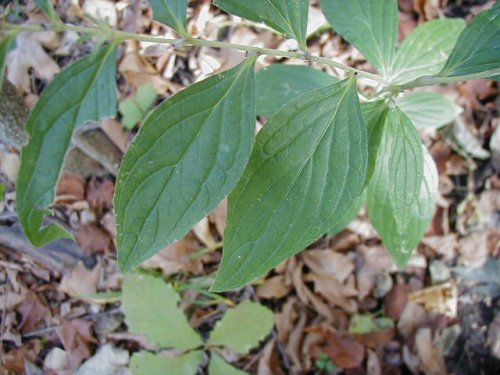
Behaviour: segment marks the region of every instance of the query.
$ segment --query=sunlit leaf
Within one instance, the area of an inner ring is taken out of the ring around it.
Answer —
[[[130,361],[129,368],[134,375],[193,375],[197,373],[202,357],[202,351],[193,351],[176,358],[169,358],[144,351],[142,351],[133,354]]]

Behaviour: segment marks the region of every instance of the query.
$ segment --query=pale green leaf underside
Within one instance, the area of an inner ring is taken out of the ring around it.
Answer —
[[[350,79],[322,88],[310,91],[291,102],[272,118],[258,135],[249,164],[236,188],[228,198],[228,223],[225,231],[223,256],[213,289],[219,291],[237,288],[268,271],[287,258],[295,254],[335,226],[362,191],[365,180],[367,160],[367,135],[356,90],[355,79]]]
[[[196,374],[202,358],[202,351],[193,351],[176,358],[169,358],[144,351],[141,351],[132,355],[129,365],[129,369],[132,371],[133,375],[194,375]]]
[[[255,22],[261,22],[290,38],[296,39],[302,48],[306,48],[306,35],[309,0],[254,0],[250,1],[246,0],[214,0],[215,5],[229,13],[248,19]]]
[[[475,17],[469,25],[462,32],[445,65],[439,76],[450,77],[465,76],[500,69],[500,2],[496,2],[490,10],[481,13]]]
[[[162,348],[175,348],[183,350],[196,348],[202,344],[202,340],[189,324],[185,315],[178,305],[180,301],[179,295],[175,292],[170,284],[166,284],[162,279],[147,275],[137,274],[127,274],[122,287],[122,307],[127,325],[130,333],[146,336],[148,340],[158,344]]]
[[[327,86],[339,81],[338,79],[317,69],[307,66],[274,64],[265,69],[258,71],[256,75],[256,101],[257,115],[264,116],[269,118],[276,114],[282,107],[302,94],[313,89]]]
[[[211,358],[209,366],[209,372],[208,370],[209,375],[248,375],[248,373],[237,368],[227,363],[221,356],[214,352],[211,353]]]
[[[168,245],[183,237],[192,227],[217,206],[222,199],[233,189],[241,175],[249,158],[255,131],[255,94],[254,59],[248,59],[237,67],[199,82],[169,98],[149,115],[123,160],[118,178],[115,199],[116,218],[118,233],[118,260],[122,271],[130,270]]]
[[[247,353],[269,334],[274,324],[274,317],[272,312],[267,308],[258,303],[256,303],[246,300],[234,308],[228,310],[221,320],[218,321],[210,335],[209,344],[217,346],[224,346],[242,354]]]
[[[56,186],[65,156],[70,146],[73,129],[89,121],[116,115],[116,96],[117,92],[115,75],[116,67],[116,44],[105,47],[100,47],[95,53],[73,64],[57,75],[41,96],[27,121],[26,129],[30,136],[30,142],[22,149],[17,191],[17,211],[24,231],[31,242],[36,246],[42,246],[55,239],[72,237],[64,229],[54,224],[42,227],[43,219],[53,201]]]
[[[5,64],[8,52],[9,52],[13,43],[15,39],[15,34],[12,34],[1,38],[0,43],[0,88],[3,80]]]
[[[397,52],[393,61],[391,82],[394,84],[403,84],[414,80],[424,75],[431,75],[439,73],[443,67],[458,38],[459,34],[465,27],[465,22],[461,19],[444,19],[442,20],[435,20],[427,22],[416,28],[409,37],[404,40]]]
[[[321,0],[320,5],[326,17],[333,29],[362,53],[368,61],[374,65],[385,76],[389,76],[389,69],[392,63],[396,47],[399,21],[398,20],[398,9],[397,0]]]
[[[171,27],[177,31],[181,35],[186,34],[186,22],[187,4],[187,0],[148,0],[153,10],[153,18],[157,21],[161,23],[165,24]]]
[[[417,93],[412,93],[397,99],[397,105],[409,118],[413,124],[417,129],[421,129],[430,127],[437,128],[444,126],[454,121],[463,110],[441,94],[426,92],[419,92]]]
[[[370,219],[380,235],[384,244],[392,254],[397,265],[402,267],[407,263],[413,250],[421,239],[434,213],[434,206],[437,196],[437,173],[431,157],[426,154],[415,128],[406,116],[397,108],[389,112],[385,120],[382,136],[380,142],[375,170],[368,188],[367,200]]]

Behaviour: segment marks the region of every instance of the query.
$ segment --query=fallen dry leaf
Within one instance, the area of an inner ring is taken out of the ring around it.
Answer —
[[[32,292],[28,292],[27,296],[23,302],[17,307],[17,311],[21,314],[21,320],[17,328],[21,333],[25,333],[30,332],[44,325],[48,324],[51,316],[50,310],[44,302],[42,302],[41,298]]]
[[[116,348],[110,344],[106,344],[99,349],[96,354],[85,362],[75,373],[75,375],[132,375],[132,372],[127,367],[129,360],[129,355],[128,351],[122,349]]]
[[[430,328],[422,328],[416,333],[415,344],[417,350],[417,354],[421,362],[421,367],[427,375],[446,375],[447,373],[443,358],[444,358],[440,348],[433,342]]]
[[[452,318],[456,318],[457,316],[458,294],[457,287],[454,282],[450,281],[439,285],[430,287],[413,292],[408,295],[409,300],[423,305],[427,311],[440,313]]]
[[[79,201],[85,199],[85,181],[83,177],[79,175],[70,173],[63,173],[58,183],[57,187],[56,194],[58,201]]]
[[[111,238],[108,232],[107,232],[93,224],[87,224],[79,227],[75,235],[75,239],[80,247],[91,252],[105,252],[110,250]]]
[[[257,295],[261,298],[270,299],[274,298],[277,299],[285,297],[289,293],[291,289],[291,285],[285,283],[285,279],[284,275],[278,275],[264,280],[263,284],[259,285],[256,291]]]
[[[91,329],[93,322],[80,319],[74,319],[72,320],[64,320],[58,328],[58,334],[65,349],[68,354],[68,364],[71,369],[77,368],[83,360],[90,357],[91,353],[89,345],[97,343],[93,337]]]
[[[99,281],[100,266],[96,265],[92,270],[88,270],[80,260],[72,271],[65,274],[62,279],[58,287],[59,290],[73,297],[76,297],[86,295],[95,294],[97,290],[97,285]]]
[[[112,207],[114,190],[115,187],[113,182],[107,179],[100,181],[94,177],[89,183],[88,186],[86,198],[93,209],[98,210]]]
[[[330,249],[315,249],[306,251],[302,255],[304,262],[315,274],[321,277],[333,277],[340,283],[344,283],[348,276],[351,274],[355,267],[354,262],[345,255],[335,252]]]
[[[411,287],[406,284],[398,284],[393,287],[390,292],[386,295],[384,300],[385,314],[394,321],[398,321],[408,301],[408,295],[411,291]]]
[[[411,301],[408,301],[401,315],[397,325],[398,330],[404,335],[407,339],[413,336],[417,329],[426,325],[429,321],[429,314],[423,307],[416,303]]]
[[[330,358],[335,366],[345,369],[355,368],[361,366],[365,356],[365,350],[363,346],[355,340],[352,335],[338,332],[331,329],[324,333],[326,341],[326,346],[321,349],[330,357]]]
[[[205,217],[193,226],[193,232],[196,236],[205,246],[209,247],[214,246],[215,242],[212,235],[210,231],[210,226],[209,221],[207,217]]]

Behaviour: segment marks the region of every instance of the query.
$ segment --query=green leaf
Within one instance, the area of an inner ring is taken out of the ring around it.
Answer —
[[[377,157],[376,168],[368,188],[367,202],[370,219],[382,238],[384,244],[392,254],[397,265],[402,267],[408,262],[413,249],[417,246],[433,216],[438,193],[438,179],[435,165],[431,157],[421,143],[415,128],[406,115],[397,108],[388,113],[385,122]]]
[[[122,123],[126,128],[131,129],[139,122],[144,119],[148,110],[155,101],[157,96],[157,92],[151,84],[146,84],[139,87],[135,98],[122,101],[119,105],[119,110],[122,116]]]
[[[237,368],[227,363],[221,356],[214,352],[211,352],[211,359],[209,367],[209,375],[248,375],[248,373]]]
[[[247,353],[269,334],[274,324],[274,317],[272,312],[267,308],[258,303],[256,303],[246,300],[234,308],[228,310],[221,320],[217,322],[210,336],[209,344],[216,346],[224,346],[233,350],[238,353],[245,354]]]
[[[361,209],[366,202],[366,195],[364,192],[354,200],[350,207],[335,226],[328,232],[328,235],[334,236],[344,230],[358,215]]]
[[[57,75],[40,97],[27,122],[26,129],[30,136],[30,142],[22,149],[21,162],[17,187],[17,211],[24,231],[31,242],[36,246],[42,246],[57,238],[72,238],[68,232],[55,224],[42,227],[45,214],[51,213],[48,209],[53,201],[56,186],[65,156],[70,146],[73,129],[91,120],[96,121],[104,117],[114,117],[116,113],[116,44],[98,48],[95,53],[74,63]]]
[[[245,0],[215,0],[214,4],[225,11],[250,20],[256,22],[262,22],[268,26],[290,38],[296,39],[302,49],[306,50],[306,33],[307,25],[309,0],[255,0],[251,1]]]
[[[225,231],[223,259],[212,290],[219,291],[237,288],[268,271],[287,258],[297,253],[336,225],[362,191],[365,180],[367,160],[367,136],[358,98],[355,79],[351,78],[323,88],[313,90],[289,103],[259,132],[248,167],[228,201],[228,223]]]
[[[130,361],[129,368],[134,375],[193,375],[197,373],[202,357],[202,351],[193,351],[176,358],[168,358],[144,351],[142,351],[133,354]]]
[[[500,65],[500,2],[497,1],[490,10],[483,12],[476,16],[460,35],[443,69],[438,76],[447,77],[465,76],[492,71],[490,75],[495,75],[499,73]]]
[[[61,22],[58,15],[57,14],[51,1],[49,0],[35,0],[35,2],[38,8],[39,8],[44,12],[48,19],[52,21]]]
[[[391,66],[397,43],[399,16],[397,0],[324,0],[320,0],[321,7],[327,19],[334,30],[355,47],[365,56],[365,58],[387,77]]]
[[[171,27],[179,33],[179,35],[184,36],[188,35],[186,28],[187,0],[148,0],[153,10],[153,19]]]
[[[441,94],[426,92],[420,92],[416,93],[412,93],[397,99],[397,106],[406,114],[417,129],[421,129],[429,127],[438,128],[446,125],[454,121],[463,110]]]
[[[271,117],[277,113],[284,105],[301,95],[313,89],[324,87],[332,84],[338,82],[338,79],[317,69],[306,66],[292,65],[274,64],[265,69],[258,71],[256,75],[256,102],[257,114],[260,116]]]
[[[9,34],[5,36],[0,40],[0,87],[1,87],[3,80],[5,64],[8,53],[10,50],[15,39],[16,34]]]
[[[427,22],[416,28],[409,37],[404,40],[397,52],[392,67],[392,73],[391,82],[394,84],[403,84],[411,81],[424,75],[431,75],[439,73],[444,66],[448,57],[456,42],[460,33],[465,27],[465,22],[461,19],[443,19]]]
[[[130,333],[144,335],[151,341],[158,344],[163,348],[175,348],[183,350],[196,348],[202,344],[202,340],[189,324],[183,312],[178,305],[180,301],[180,297],[174,290],[170,284],[166,284],[162,279],[147,275],[137,274],[127,274],[122,287],[122,307],[127,325]]]
[[[183,236],[208,213],[233,189],[241,175],[249,158],[255,131],[255,95],[254,58],[248,59],[237,67],[197,83],[171,97],[150,114],[123,160],[118,178],[115,197],[115,205],[118,234],[118,261],[123,272],[128,271]]]

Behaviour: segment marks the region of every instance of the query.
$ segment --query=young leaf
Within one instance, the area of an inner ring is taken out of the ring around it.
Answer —
[[[365,180],[367,160],[367,135],[357,95],[355,79],[351,78],[327,87],[310,91],[291,102],[272,118],[259,134],[248,167],[228,201],[228,223],[225,231],[223,259],[212,290],[219,291],[237,288],[268,271],[287,258],[297,253],[336,225],[362,190]]]
[[[403,84],[414,80],[424,75],[438,74],[443,67],[458,38],[459,34],[465,27],[465,22],[461,19],[443,19],[426,22],[415,29],[409,37],[405,39],[397,51],[393,62],[391,82],[394,84]]]
[[[338,79],[317,69],[306,66],[292,65],[274,64],[256,73],[256,106],[258,115],[270,118],[278,112],[286,104],[300,95],[310,90],[330,85],[339,81]]]
[[[134,375],[193,375],[197,373],[202,357],[202,351],[193,351],[176,358],[170,358],[157,355],[145,351],[141,351],[133,354],[130,361],[129,368]]]
[[[441,94],[426,92],[419,92],[417,93],[412,93],[397,99],[397,105],[409,118],[413,124],[417,129],[421,129],[429,127],[438,128],[446,125],[454,121],[463,110]]]
[[[209,372],[208,370],[209,375],[249,375],[248,373],[237,368],[227,363],[221,356],[214,352],[211,353],[211,358],[209,366]]]
[[[476,16],[472,21],[461,33],[443,69],[438,76],[447,77],[467,76],[482,73],[485,77],[498,74],[500,70],[500,2],[497,1],[490,10],[485,11]]]
[[[126,323],[131,333],[145,335],[149,340],[158,344],[163,348],[175,348],[183,350],[196,348],[202,344],[202,340],[189,324],[183,312],[178,305],[180,301],[180,297],[173,289],[171,285],[167,284],[159,278],[140,274],[127,274],[122,287],[122,308],[124,312]]]
[[[233,188],[242,174],[250,155],[255,129],[255,98],[254,57],[232,69],[195,84],[171,97],[150,114],[123,160],[118,178],[115,197],[115,205],[118,234],[118,261],[123,272],[128,271],[183,236],[224,198]]]
[[[214,0],[215,5],[227,12],[250,20],[256,22],[262,22],[277,31],[284,34],[288,37],[297,40],[301,48],[305,50],[307,48],[306,43],[306,35],[309,0],[255,0],[251,1],[245,0]]]
[[[6,61],[7,55],[10,50],[13,43],[15,39],[15,34],[10,34],[8,35],[3,37],[0,41],[0,87],[1,87],[3,80],[5,63]]]
[[[116,44],[98,48],[95,53],[73,64],[57,75],[41,96],[27,121],[26,130],[30,136],[30,142],[22,149],[17,191],[17,211],[24,231],[31,242],[36,246],[42,246],[53,240],[60,238],[72,238],[68,232],[55,224],[42,227],[44,215],[49,213],[48,208],[53,202],[55,189],[64,160],[71,142],[71,137],[74,129],[88,121],[97,120],[103,117],[113,117],[116,113],[116,82],[115,78],[116,62]]]
[[[362,53],[368,61],[374,65],[385,76],[389,76],[389,69],[391,66],[396,46],[398,31],[399,16],[397,0],[351,0],[347,1],[343,0],[320,0],[321,7],[327,19],[330,23],[333,29]]]
[[[376,168],[368,188],[367,202],[370,219],[382,238],[384,244],[392,254],[397,265],[401,267],[407,263],[413,250],[421,239],[433,215],[438,192],[438,180],[436,168],[432,158],[422,145],[416,129],[406,115],[397,108],[388,113],[385,122],[377,157]]]
[[[153,16],[154,20],[167,25],[171,27],[179,33],[179,35],[184,36],[188,34],[186,30],[186,22],[187,4],[187,0],[150,0],[149,2],[153,10]]]
[[[243,354],[247,353],[269,334],[274,324],[274,317],[272,312],[267,308],[258,303],[256,303],[246,300],[234,308],[228,310],[221,320],[217,322],[210,336],[209,345],[228,347],[238,353]]]

